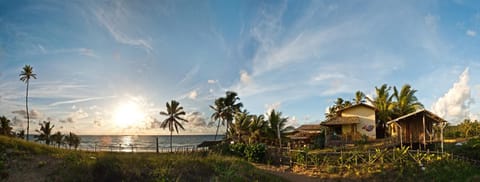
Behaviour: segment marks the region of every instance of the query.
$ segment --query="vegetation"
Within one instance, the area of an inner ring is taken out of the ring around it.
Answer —
[[[22,70],[19,76],[20,76],[20,80],[26,83],[26,95],[25,99],[26,103],[26,108],[27,124],[27,131],[26,140],[28,140],[29,132],[29,115],[28,102],[28,98],[29,82],[31,78],[36,79],[36,74],[33,73],[33,67],[32,67],[29,65],[25,65]]]
[[[1,180],[12,181],[118,181],[257,181],[282,181],[282,179],[266,173],[259,170],[247,162],[234,157],[219,156],[214,154],[206,155],[203,153],[193,153],[189,155],[144,153],[119,153],[97,152],[93,153],[87,152],[59,149],[35,143],[27,142],[17,139],[0,136],[0,168]]]
[[[50,145],[50,144],[52,140],[52,130],[54,127],[54,125],[51,126],[51,122],[49,121],[43,121],[43,123],[40,123],[40,128],[39,130],[35,130],[40,134],[35,136],[37,142],[38,141],[43,141],[46,143],[44,144]]]
[[[220,125],[220,121],[224,126],[226,123],[226,138],[230,137],[229,133],[229,129],[233,122],[235,115],[239,112],[240,112],[243,105],[241,102],[236,102],[241,99],[239,98],[237,92],[227,91],[225,97],[221,97],[216,99],[213,107],[211,104],[210,106],[214,111],[214,112],[211,117],[214,120],[218,121],[217,127],[217,131],[215,137],[215,141],[218,134],[218,130]]]
[[[185,129],[184,128],[180,121],[187,122],[189,121],[181,117],[186,114],[184,110],[183,112],[183,107],[181,107],[179,102],[173,100],[169,103],[166,103],[167,112],[161,111],[160,114],[168,117],[161,123],[161,127],[165,129],[168,125],[168,128],[170,132],[170,146],[171,152],[173,152],[172,139],[172,131],[176,131],[178,135],[178,127],[179,127],[183,130]]]
[[[8,120],[5,116],[1,116],[3,117],[0,117],[0,135],[10,136],[13,135],[12,131],[12,127],[10,125],[10,120]]]
[[[75,134],[71,132],[69,134],[64,136],[64,140],[65,142],[69,147],[70,148],[74,147],[74,149],[77,149],[80,143],[80,137],[79,137]]]

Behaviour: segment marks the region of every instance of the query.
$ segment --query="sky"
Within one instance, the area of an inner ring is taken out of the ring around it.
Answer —
[[[26,128],[25,109],[25,84],[18,79],[23,65],[31,65],[38,78],[30,81],[29,111],[32,119],[31,134],[40,121],[51,121],[55,126],[54,130],[84,134],[168,134],[158,124],[165,118],[158,113],[165,110],[165,103],[173,99],[179,101],[187,113],[186,118],[191,122],[183,124],[186,129],[179,134],[196,134],[215,133],[215,127],[210,118],[212,111],[209,107],[217,97],[224,96],[227,90],[235,91],[248,111],[253,114],[263,114],[272,108],[281,111],[283,116],[288,117],[290,125],[317,124],[324,120],[325,110],[339,97],[350,100],[358,89],[373,97],[375,87],[384,84],[400,87],[407,83],[417,90],[416,96],[425,107],[455,125],[466,118],[477,119],[480,115],[480,80],[480,7],[480,2],[472,0],[412,1],[407,0],[283,1],[232,0],[228,1],[165,0],[115,1],[100,0],[68,1],[44,0],[18,1],[0,0],[0,114],[11,118],[16,129]]]

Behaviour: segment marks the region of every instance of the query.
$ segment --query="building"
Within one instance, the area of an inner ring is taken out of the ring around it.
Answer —
[[[316,138],[325,130],[325,127],[320,125],[321,124],[304,124],[306,125],[302,125],[294,130],[293,132],[288,134],[290,148],[298,148],[307,147],[311,148],[311,147],[316,145],[315,142]]]
[[[376,131],[375,126],[376,122],[376,111],[375,107],[362,103],[350,106],[337,111],[337,116],[326,121],[321,123],[322,126],[326,126],[328,129],[326,133],[326,140],[325,142],[327,146],[332,145],[339,145],[347,143],[352,143],[359,140],[363,138],[370,140],[376,139]]]
[[[428,143],[434,142],[435,137],[434,136],[435,132],[434,127],[435,125],[440,126],[444,126],[448,122],[440,117],[427,110],[423,109],[397,118],[388,122],[387,123],[388,129],[391,135],[391,138],[396,140],[401,145],[408,145],[412,148],[417,148],[415,147],[426,149]],[[442,132],[440,137],[443,138],[443,134]]]

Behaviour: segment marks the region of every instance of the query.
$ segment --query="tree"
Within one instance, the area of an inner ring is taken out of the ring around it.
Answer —
[[[391,88],[386,84],[384,84],[380,87],[375,87],[375,91],[376,95],[373,99],[368,97],[365,98],[377,109],[377,114],[376,112],[377,117],[376,126],[377,124],[376,130],[377,138],[384,138],[386,134],[385,129],[386,131],[386,122],[392,119],[392,114],[394,106],[393,102],[392,101],[393,96],[389,92]]]
[[[249,135],[248,139],[250,144],[253,143],[259,143],[261,139],[265,134],[264,134],[266,129],[267,123],[264,118],[264,115],[252,115],[251,117],[251,121],[248,128],[249,128]]]
[[[64,136],[65,140],[69,147],[69,148],[74,147],[76,149],[77,149],[80,143],[80,137],[78,137],[75,133],[69,132],[69,135]]]
[[[172,100],[170,103],[166,103],[167,112],[161,111],[160,114],[168,117],[161,123],[161,127],[165,129],[168,126],[170,133],[170,144],[171,152],[173,152],[172,141],[172,133],[175,129],[178,135],[178,127],[179,127],[183,130],[185,130],[181,123],[179,121],[189,122],[185,119],[181,117],[187,114],[183,111],[183,107],[181,107],[179,102]]]
[[[393,95],[395,99],[393,113],[393,118],[395,118],[414,112],[419,109],[423,108],[423,106],[418,100],[415,94],[418,91],[410,88],[412,87],[408,84],[404,84],[406,85],[403,85],[401,91],[399,92],[395,86],[394,89],[394,93]]]
[[[210,108],[214,110],[214,111],[211,116],[211,119],[214,121],[218,121],[215,137],[215,139],[214,139],[215,141],[217,137],[220,124],[221,122],[223,126],[224,124],[224,117],[225,119],[224,112],[225,106],[224,102],[224,98],[220,97],[222,98],[216,98],[214,106],[210,105]]]
[[[12,136],[12,127],[10,125],[10,120],[8,119],[4,116],[0,117],[0,135],[11,136]]]
[[[271,112],[267,114],[267,120],[268,124],[267,135],[270,139],[275,139],[276,137],[277,142],[273,142],[273,143],[277,143],[280,149],[282,146],[282,139],[286,139],[286,132],[295,129],[291,126],[286,126],[287,120],[289,118],[285,118],[281,116],[282,114],[281,112],[277,112],[273,109]]]
[[[229,127],[233,121],[235,113],[240,112],[240,111],[243,106],[243,104],[236,101],[240,100],[236,92],[231,91],[227,91],[226,93],[226,97],[224,99],[224,103],[225,107],[223,113],[224,111],[224,119],[226,122],[226,130],[228,133]]]
[[[28,96],[29,82],[31,78],[36,79],[36,74],[33,73],[33,67],[32,67],[29,65],[25,65],[22,70],[19,76],[20,76],[20,80],[26,83],[26,95],[25,99],[26,105],[27,126],[27,132],[26,139],[28,142],[29,130],[29,117],[28,100]]]
[[[50,121],[44,121],[38,125],[40,125],[40,130],[37,130],[35,131],[39,133],[39,135],[34,137],[38,140],[36,141],[46,141],[44,142],[49,146],[52,140],[52,130],[54,127],[54,125],[50,126],[51,125]]]
[[[360,91],[356,91],[355,94],[355,98],[353,100],[355,104],[365,103],[363,102],[365,102],[364,98],[365,100],[365,95],[364,93]]]
[[[17,138],[21,138],[24,139],[25,137],[25,130],[21,130],[15,133],[15,134]]]
[[[54,141],[56,145],[57,143],[57,147],[60,148],[60,147],[64,142],[64,137],[60,131],[57,131],[56,133],[51,136],[53,143]]]
[[[346,101],[342,98],[337,98],[337,99],[334,103],[334,105],[328,108],[328,113],[325,113],[325,116],[327,120],[334,118],[338,116],[338,111],[344,109],[344,108],[352,106],[352,103],[350,101]]]
[[[249,128],[251,121],[252,116],[248,114],[247,110],[242,112],[239,112],[235,114],[235,122],[231,125],[232,127],[230,128],[233,140],[238,142],[239,143],[245,143],[244,137],[247,136],[248,136],[249,130]]]

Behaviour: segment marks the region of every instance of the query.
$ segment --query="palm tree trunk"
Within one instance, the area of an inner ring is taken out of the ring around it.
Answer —
[[[218,120],[218,122],[215,136],[214,140],[216,141],[216,140],[218,133],[220,122],[220,120]]]
[[[170,137],[170,144],[171,152],[170,150],[171,154],[173,152],[172,141],[172,132],[171,130]]]
[[[25,136],[27,141],[28,141],[29,133],[29,116],[28,101],[28,95],[29,81],[27,80],[26,95],[26,107],[27,123],[27,135]]]

